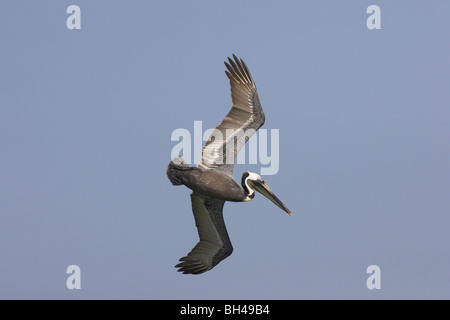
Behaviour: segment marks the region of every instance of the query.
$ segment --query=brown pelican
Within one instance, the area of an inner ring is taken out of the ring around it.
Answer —
[[[201,160],[196,167],[189,167],[179,156],[168,164],[167,175],[173,185],[185,185],[193,191],[191,195],[192,208],[200,240],[187,256],[181,258],[179,263],[175,267],[185,274],[200,274],[211,269],[231,254],[233,250],[226,228],[223,217],[223,208],[226,201],[240,202],[252,200],[255,195],[255,190],[261,193],[290,215],[290,211],[274,194],[258,174],[250,172],[243,173],[241,182],[242,188],[236,183],[233,177],[233,169],[235,160],[239,151],[247,141],[265,122],[265,117],[258,96],[255,84],[245,62],[233,55],[234,61],[230,57],[225,65],[228,71],[225,72],[230,81],[232,101],[233,105],[229,113],[215,129],[203,147]]]

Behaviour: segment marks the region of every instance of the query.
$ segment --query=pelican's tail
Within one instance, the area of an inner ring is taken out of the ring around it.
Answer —
[[[183,183],[181,177],[180,171],[182,171],[188,169],[189,167],[185,162],[180,156],[178,156],[175,158],[169,163],[167,171],[167,175],[170,181],[173,185],[182,185]]]

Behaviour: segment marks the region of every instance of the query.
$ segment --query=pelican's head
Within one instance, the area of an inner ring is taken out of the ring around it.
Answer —
[[[246,201],[252,200],[255,195],[255,190],[262,194],[274,203],[279,207],[290,215],[292,215],[290,211],[277,197],[271,190],[264,181],[258,174],[251,172],[245,172],[242,177],[242,185],[243,189],[247,192],[247,197]]]

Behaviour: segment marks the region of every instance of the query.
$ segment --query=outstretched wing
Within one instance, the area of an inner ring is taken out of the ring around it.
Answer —
[[[204,146],[202,152],[202,157],[198,167],[209,168],[213,168],[231,175],[233,174],[234,162],[240,150],[248,140],[265,122],[265,117],[258,96],[257,90],[255,84],[249,71],[243,60],[233,55],[234,61],[228,58],[229,63],[224,62],[227,69],[225,72],[230,81],[231,91],[233,106],[231,110],[223,120],[215,129]]]
[[[225,201],[216,199],[209,198],[194,192],[191,195],[192,208],[200,240],[194,248],[190,251],[188,255],[180,259],[181,263],[177,264],[175,267],[185,274],[200,274],[211,269],[231,254],[233,249],[229,238],[223,218],[222,212]]]

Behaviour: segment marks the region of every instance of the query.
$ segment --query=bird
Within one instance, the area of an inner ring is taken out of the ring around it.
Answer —
[[[241,188],[233,178],[234,163],[239,151],[248,140],[265,122],[265,117],[254,81],[244,61],[233,54],[233,59],[228,58],[228,63],[224,62],[227,70],[225,72],[230,82],[232,102],[232,107],[224,119],[213,131],[203,147],[201,160],[196,167],[191,167],[179,156],[175,157],[169,164],[166,173],[171,183],[176,186],[183,185],[192,190],[191,197],[192,209],[199,237],[199,241],[187,255],[181,258],[175,267],[184,274],[201,274],[212,269],[219,263],[232,254],[233,248],[226,227],[223,216],[223,208],[226,201],[237,202],[246,202],[252,200],[255,196],[255,191],[258,191],[291,216],[291,211],[280,201],[267,185],[260,175],[252,172],[244,172],[241,181]]]

